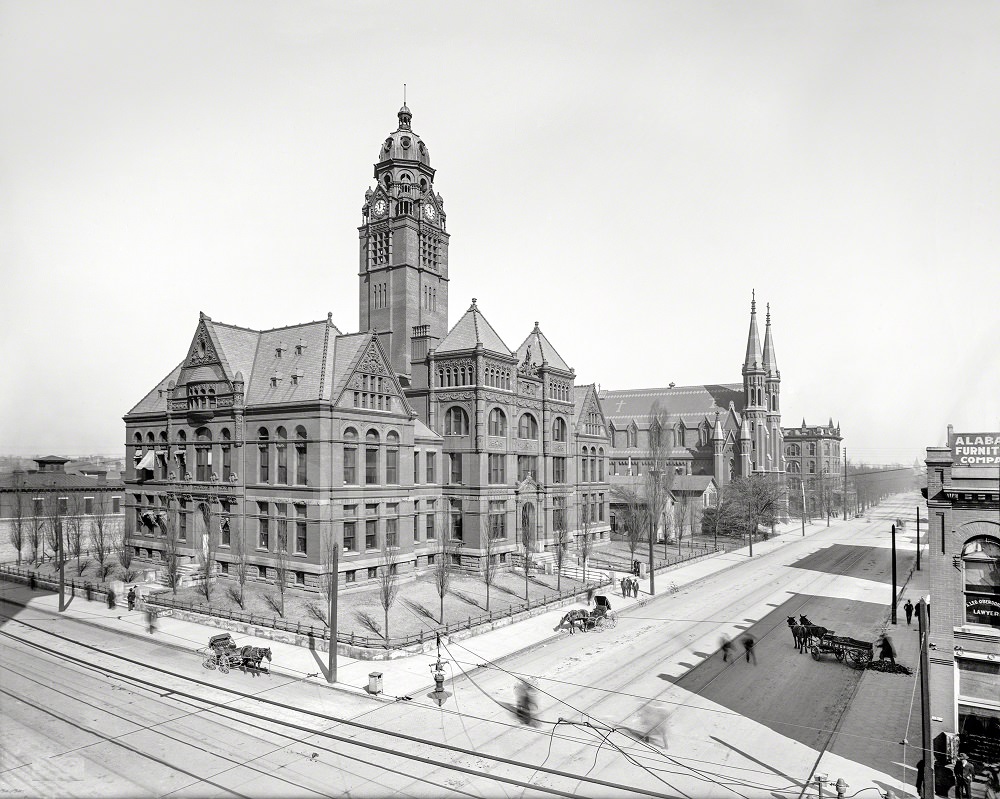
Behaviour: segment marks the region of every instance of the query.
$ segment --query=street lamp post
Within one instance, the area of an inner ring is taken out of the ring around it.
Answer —
[[[329,602],[329,619],[330,639],[328,649],[328,670],[327,679],[328,683],[333,684],[337,682],[337,652],[338,618],[339,565],[339,545],[335,543],[330,543],[333,548],[332,557],[332,573],[330,577]]]
[[[654,579],[654,541],[658,524],[658,517],[659,477],[660,471],[652,467],[650,471],[652,491],[653,496],[646,499],[652,499],[650,510],[649,555],[649,588],[651,596],[655,594]]]
[[[891,530],[892,542],[892,595],[891,624],[897,625],[897,582],[896,559],[896,525],[892,524]]]

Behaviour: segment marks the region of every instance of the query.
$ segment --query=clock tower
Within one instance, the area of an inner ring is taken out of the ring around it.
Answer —
[[[407,376],[411,373],[411,338],[416,328],[433,339],[442,340],[448,332],[448,236],[442,196],[434,192],[433,181],[435,171],[431,168],[428,149],[411,128],[412,113],[405,104],[398,112],[398,128],[383,141],[374,170],[375,186],[367,191],[362,209],[363,222],[359,229],[359,328],[363,333],[375,329],[381,335],[396,374]]]

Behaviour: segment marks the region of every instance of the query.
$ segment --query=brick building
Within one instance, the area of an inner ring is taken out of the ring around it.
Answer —
[[[835,513],[843,507],[843,479],[841,459],[842,438],[839,422],[835,425],[831,417],[827,425],[809,425],[804,418],[800,427],[783,428],[784,452],[788,486],[790,511],[795,515],[800,515],[804,499],[807,516],[820,516],[826,513],[828,508]]]
[[[949,425],[948,446],[926,449],[927,485],[925,492],[928,513],[927,546],[932,611],[930,615],[930,667],[931,713],[942,720],[933,729],[937,741],[939,734],[958,735],[958,747],[977,763],[1000,761],[1000,432],[968,434],[954,432]]]

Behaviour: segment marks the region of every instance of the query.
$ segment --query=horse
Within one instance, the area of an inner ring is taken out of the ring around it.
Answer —
[[[800,615],[799,620],[800,625],[807,626],[812,626],[812,622],[804,615]]]
[[[797,646],[798,640],[795,634],[795,627],[799,626],[794,616],[788,616],[787,619],[787,623],[791,631],[793,636],[793,640]]]
[[[555,629],[559,629],[568,624],[570,633],[574,634],[576,630],[576,626],[579,625],[580,629],[585,632],[587,628],[587,621],[590,615],[586,609],[581,609],[577,608],[569,611],[563,617]]]
[[[818,625],[798,625],[793,629],[793,633],[796,637],[796,645],[798,646],[800,653],[804,652],[806,647],[810,645],[812,638],[820,639],[829,634],[832,634],[834,631]]]
[[[242,662],[242,668],[245,672],[248,668],[255,671],[259,671],[263,670],[261,665],[264,658],[270,663],[272,659],[271,649],[251,646],[245,646],[240,649],[240,655]]]

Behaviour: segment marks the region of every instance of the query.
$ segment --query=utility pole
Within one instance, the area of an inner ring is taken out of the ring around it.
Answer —
[[[337,682],[337,652],[338,618],[339,568],[339,544],[331,542],[333,548],[332,559],[332,573],[330,577],[329,602],[329,619],[330,639],[328,649],[328,668],[327,679],[328,683],[333,684]]]
[[[804,477],[800,481],[800,487],[802,491],[802,506],[800,516],[802,535],[804,538],[805,534],[805,506],[804,483]]]
[[[931,799],[934,795],[934,763],[931,750],[931,716],[929,678],[929,639],[928,610],[925,598],[921,597],[917,604],[917,610],[920,645],[920,681],[921,703],[922,756],[923,764],[923,799]]]
[[[55,522],[57,526],[58,539],[57,544],[57,549],[59,561],[59,612],[64,612],[66,608],[65,601],[65,582],[64,580],[65,560],[62,519],[60,515]]]
[[[844,469],[843,492],[843,508],[844,520],[846,521],[848,517],[847,502],[848,481],[847,474],[847,449],[845,446],[844,451]]]
[[[917,548],[916,559],[916,570],[920,572],[921,566],[921,559],[920,526],[920,508],[918,504],[916,511],[916,544]]]
[[[655,594],[654,579],[654,541],[659,520],[653,516],[659,511],[659,490],[660,470],[656,469],[655,461],[650,468],[652,497],[647,497],[647,501],[652,500],[650,507],[649,556],[649,587],[651,596]]]
[[[891,624],[897,625],[897,582],[896,559],[896,525],[892,524],[891,528],[892,546],[892,595]]]

